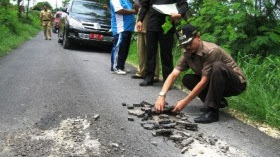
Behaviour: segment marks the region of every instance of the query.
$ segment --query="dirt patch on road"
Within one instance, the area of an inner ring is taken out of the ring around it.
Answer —
[[[27,129],[18,131],[10,134],[6,136],[5,142],[1,144],[2,146],[2,151],[0,148],[0,155],[7,156],[13,155],[14,156],[48,156],[52,157],[65,156],[99,156],[100,154],[101,145],[99,141],[90,135],[89,128],[91,122],[89,120],[81,118],[68,118],[68,119],[61,121],[59,127],[48,130],[34,129]]]

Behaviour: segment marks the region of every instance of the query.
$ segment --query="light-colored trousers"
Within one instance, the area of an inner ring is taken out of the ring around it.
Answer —
[[[146,33],[142,33],[138,32],[137,45],[138,60],[139,62],[136,74],[137,76],[144,77],[145,75],[146,66],[147,54],[147,46]],[[156,60],[155,78],[155,79],[159,79],[159,72],[160,74],[159,67],[159,51],[158,49]]]
[[[43,20],[42,25],[44,29],[44,34],[45,38],[49,39],[50,37],[51,39],[51,27],[52,25],[50,21],[44,21]]]

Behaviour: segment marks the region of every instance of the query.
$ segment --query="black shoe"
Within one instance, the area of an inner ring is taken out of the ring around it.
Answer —
[[[149,82],[145,80],[145,81],[142,82],[138,85],[143,86],[152,86],[154,84],[151,82]]]
[[[201,112],[206,112],[211,110],[207,107],[203,107],[199,109]]]
[[[219,110],[215,109],[210,109],[210,111],[205,112],[200,116],[194,119],[194,122],[197,123],[210,123],[215,122],[219,120]]]
[[[132,79],[144,79],[144,77],[135,75],[131,76]]]
[[[153,83],[154,82],[155,83],[159,82],[159,79],[154,79]]]
[[[228,103],[226,99],[224,98],[223,97],[220,103],[220,108],[224,108],[228,106]]]
[[[228,106],[228,103],[226,99],[224,98],[223,97],[220,103],[220,108],[224,108]],[[203,107],[199,109],[201,112],[205,112],[209,111],[209,108],[207,107]]]

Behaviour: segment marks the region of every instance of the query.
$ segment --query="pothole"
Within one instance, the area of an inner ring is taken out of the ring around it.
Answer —
[[[174,106],[166,106],[162,114],[157,114],[152,104],[142,101],[141,103],[137,104],[130,105],[122,102],[122,106],[126,106],[129,116],[127,121],[134,121],[134,118],[130,116],[135,116],[141,119],[140,125],[145,129],[151,131],[152,135],[156,138],[160,137],[165,138],[174,142],[175,146],[182,151],[177,153],[185,154],[186,156],[209,157],[223,157],[227,156],[242,157],[248,157],[249,155],[228,144],[214,135],[209,136],[205,136],[202,132],[200,132],[197,124],[190,121],[188,115],[182,113],[176,114],[172,113]],[[159,143],[153,142],[156,140],[152,140],[152,144],[156,147]]]

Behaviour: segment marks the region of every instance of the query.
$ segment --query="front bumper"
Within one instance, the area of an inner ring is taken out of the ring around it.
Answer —
[[[111,33],[99,31],[98,30],[96,31],[87,30],[79,29],[69,28],[67,32],[67,35],[70,40],[75,41],[82,43],[97,43],[109,45],[113,45],[113,42],[114,38]],[[94,39],[90,38],[90,34],[92,33],[100,35],[103,35],[103,38],[101,39]]]

